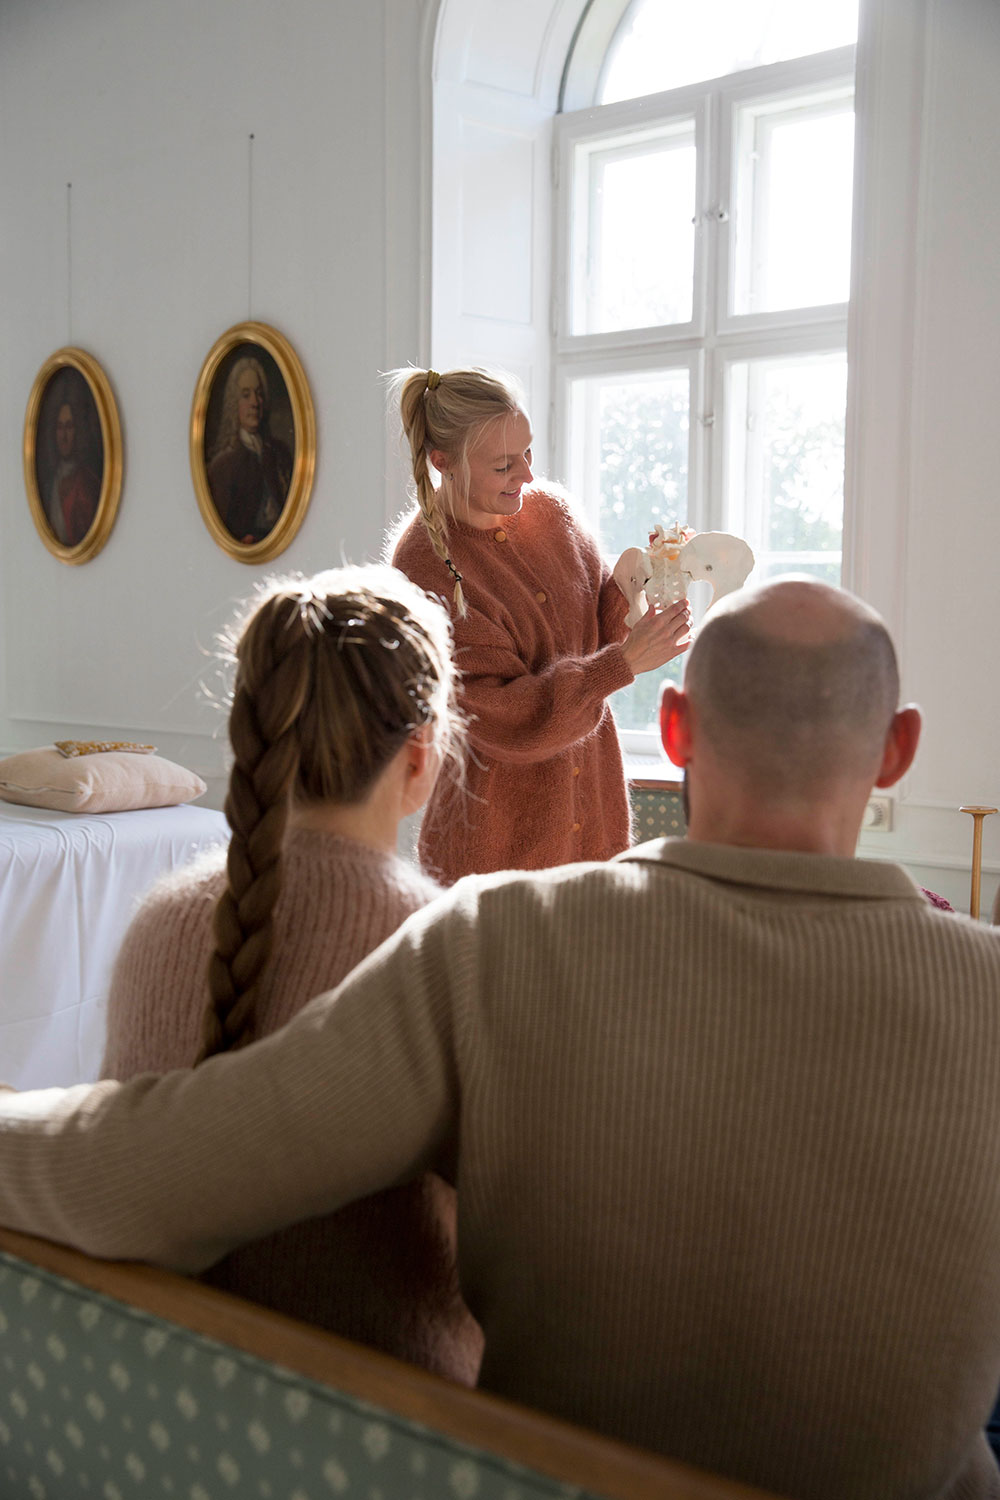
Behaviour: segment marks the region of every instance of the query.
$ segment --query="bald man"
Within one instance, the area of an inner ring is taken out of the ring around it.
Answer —
[[[853,856],[871,788],[891,786],[906,772],[914,756],[920,731],[919,711],[911,705],[897,710],[899,683],[893,643],[876,613],[844,592],[806,579],[787,579],[727,597],[709,615],[690,658],[683,691],[667,686],[661,704],[661,725],[666,752],[685,772],[689,839],[717,844]]]
[[[686,689],[666,691],[662,716],[665,746],[687,775],[689,836],[645,845],[605,864],[469,878],[411,920],[332,995],[320,997],[280,1034],[187,1072],[0,1100],[0,1221],[108,1256],[136,1257],[199,1272],[239,1243],[433,1168],[458,1184],[462,1290],[486,1332],[483,1386],[594,1428],[801,1500],[968,1500],[1000,1494],[1000,1477],[980,1432],[1000,1376],[1000,937],[975,923],[936,911],[899,867],[853,858],[862,811],[873,786],[890,786],[910,765],[920,728],[916,709],[897,707],[896,659],[881,621],[849,596],[813,582],[783,581],[732,597],[709,617],[690,654]]]

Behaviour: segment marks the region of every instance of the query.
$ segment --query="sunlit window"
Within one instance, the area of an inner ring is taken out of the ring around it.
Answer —
[[[692,315],[696,152],[693,120],[685,120],[651,136],[620,136],[606,145],[579,153],[578,170],[586,175],[577,199],[587,222],[580,224],[576,242],[585,249],[589,264],[573,279],[576,293],[573,322],[576,333],[604,332],[659,324],[688,322]]]
[[[666,526],[688,513],[691,371],[688,367],[622,376],[594,376],[572,381],[572,428],[582,438],[576,447],[571,486],[574,493],[596,498],[596,523],[603,549],[612,560],[628,547],[645,544],[645,530],[661,522]],[[678,658],[661,673],[643,673],[632,686],[614,695],[610,703],[620,726],[645,731],[656,719],[662,681],[680,682],[681,662]]]
[[[730,429],[727,446],[727,511],[732,529],[755,539],[757,578],[791,571],[808,573],[830,583],[839,583],[841,571],[846,360],[840,352],[826,355],[792,356],[732,362],[728,369]]]
[[[846,302],[849,288],[853,177],[853,89],[845,89],[829,97],[815,96],[746,106],[738,112],[736,123],[736,257],[733,312],[746,313]]]
[[[690,410],[690,371],[682,368],[626,376],[593,376],[572,382],[573,427],[582,435],[572,489],[596,497],[598,529],[605,549],[616,556],[636,542],[636,517],[647,517],[649,527],[687,512],[688,497]]]
[[[554,364],[562,472],[587,509],[609,563],[628,546],[644,546],[657,521],[732,531],[748,539],[757,559],[755,578],[793,570],[839,582],[842,562],[847,309],[850,286],[854,160],[853,72],[858,0],[811,5],[799,0],[634,0],[614,35],[598,83],[594,106],[562,115],[557,122],[560,246]],[[680,676],[681,663],[644,676],[613,701],[621,729],[651,739],[661,681]],[[696,610],[706,602],[695,588]]]
[[[609,49],[597,102],[608,103],[673,89],[763,65],[827,51],[853,43],[857,38],[858,0],[729,0],[636,0],[627,11]]]

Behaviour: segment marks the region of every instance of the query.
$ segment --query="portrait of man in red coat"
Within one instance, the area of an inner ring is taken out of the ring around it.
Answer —
[[[270,432],[271,402],[270,383],[263,359],[243,346],[230,366],[223,391],[220,415],[215,433],[211,437],[206,426],[207,479],[215,508],[228,531],[239,543],[252,544],[265,538],[273,529],[284,508],[292,476],[293,460],[289,445]],[[281,380],[276,370],[273,379]]]
[[[39,449],[37,471],[38,486],[48,522],[58,542],[73,548],[84,540],[95,520],[102,488],[103,452],[96,404],[84,377],[73,368],[62,371],[53,379],[45,393],[39,425],[43,440]]]

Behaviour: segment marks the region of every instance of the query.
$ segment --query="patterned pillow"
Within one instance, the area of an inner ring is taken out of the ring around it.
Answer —
[[[67,759],[53,745],[11,755],[0,761],[0,798],[17,804],[80,813],[99,813],[165,806],[192,801],[206,792],[206,784],[199,776],[172,762],[153,754],[116,751],[82,755]]]

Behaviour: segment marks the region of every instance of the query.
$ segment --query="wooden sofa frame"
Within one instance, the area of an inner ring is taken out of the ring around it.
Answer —
[[[19,1344],[27,1340],[36,1348],[60,1341],[45,1329],[46,1297],[26,1298],[25,1285],[40,1272],[56,1290],[50,1300],[53,1308],[67,1299],[98,1294],[107,1322],[108,1300],[128,1318],[137,1308],[155,1326],[169,1329],[170,1337],[223,1346],[275,1367],[283,1380],[342,1393],[376,1412],[426,1430],[430,1437],[509,1464],[540,1479],[537,1493],[580,1494],[617,1500],[767,1500],[763,1492],[629,1446],[487,1394],[462,1387],[190,1279],[143,1265],[96,1260],[66,1247],[0,1229],[0,1255],[8,1279],[0,1281],[0,1355],[6,1343],[7,1389],[33,1370]],[[44,1483],[32,1480],[31,1495],[44,1491],[47,1500],[59,1500],[79,1491],[46,1473]],[[43,1325],[16,1336],[13,1315],[25,1316],[24,1300],[34,1303],[27,1315]],[[409,1500],[398,1488],[384,1490],[384,1500]],[[50,1399],[48,1390],[30,1389],[31,1401]],[[55,1422],[43,1409],[39,1419],[48,1430]],[[13,1421],[9,1409],[0,1426],[8,1434]],[[2,1483],[3,1451],[0,1446],[0,1490]],[[335,1452],[336,1438],[327,1439]]]

